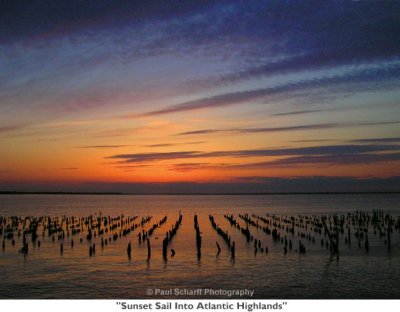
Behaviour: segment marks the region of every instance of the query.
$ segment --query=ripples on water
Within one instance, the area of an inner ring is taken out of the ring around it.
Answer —
[[[151,260],[147,262],[147,244],[139,244],[137,236],[139,229],[100,249],[101,236],[94,237],[91,243],[96,243],[96,255],[90,258],[88,252],[89,246],[85,234],[74,236],[74,249],[70,247],[70,236],[64,239],[64,253],[60,254],[60,242],[56,237],[54,243],[47,235],[42,239],[42,231],[38,231],[41,247],[30,245],[29,254],[25,257],[17,251],[21,248],[22,238],[17,239],[14,247],[8,239],[4,251],[0,251],[0,298],[93,298],[104,299],[127,298],[151,298],[144,293],[147,288],[175,288],[252,289],[258,298],[400,298],[400,231],[393,233],[391,250],[384,243],[384,239],[370,232],[369,237],[370,248],[369,253],[358,247],[354,237],[350,248],[343,243],[344,235],[340,240],[340,259],[331,256],[327,249],[320,246],[320,237],[316,236],[316,244],[305,240],[306,254],[302,255],[296,252],[298,237],[294,237],[294,248],[284,256],[282,243],[272,241],[271,236],[254,227],[249,227],[251,234],[260,239],[263,246],[269,246],[268,254],[254,253],[253,243],[247,243],[245,237],[224,218],[223,214],[233,214],[241,225],[245,224],[238,214],[277,215],[347,214],[358,210],[370,213],[376,208],[396,217],[400,215],[400,195],[395,194],[365,195],[338,195],[178,196],[45,195],[0,195],[0,216],[67,216],[84,217],[101,215],[115,217],[121,215],[142,217],[150,215],[154,218],[144,226],[145,230],[167,214],[167,222],[155,231],[151,238],[152,252]],[[177,254],[165,263],[162,258],[162,239],[178,217],[180,211],[183,215],[183,222],[170,246]],[[236,244],[236,260],[232,261],[229,251],[224,242],[212,228],[208,217],[212,213],[218,224],[229,233]],[[197,259],[193,216],[197,213],[202,234],[202,260]],[[132,241],[132,259],[128,259],[126,249],[128,241]],[[223,249],[217,258],[216,240]],[[79,237],[83,237],[83,242],[79,244]]]

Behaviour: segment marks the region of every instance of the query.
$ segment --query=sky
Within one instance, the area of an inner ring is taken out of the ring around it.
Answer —
[[[0,191],[85,191],[158,192],[297,192],[328,191],[400,191],[400,21],[400,1],[190,1],[60,0],[22,1],[4,0],[0,5]]]

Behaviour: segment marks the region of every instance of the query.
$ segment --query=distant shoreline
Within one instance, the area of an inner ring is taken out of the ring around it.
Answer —
[[[177,193],[134,193],[112,192],[39,192],[17,191],[0,191],[0,195],[122,195],[120,196],[129,195],[136,195],[157,196],[161,195],[176,196],[183,196],[188,195],[192,196],[197,195],[201,196],[224,195],[236,196],[249,195],[352,195],[361,194],[359,195],[374,194],[400,194],[400,192],[396,191],[391,191],[357,192],[273,192],[253,193],[249,192],[239,193]]]

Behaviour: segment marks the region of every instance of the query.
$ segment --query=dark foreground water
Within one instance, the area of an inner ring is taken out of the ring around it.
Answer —
[[[191,290],[198,289],[249,290],[254,291],[254,298],[400,298],[400,230],[392,228],[389,248],[387,234],[382,226],[381,233],[369,225],[363,239],[356,238],[357,221],[351,228],[351,244],[345,243],[348,234],[346,225],[344,233],[339,235],[339,261],[326,246],[328,237],[315,231],[316,227],[311,224],[299,223],[313,217],[353,214],[359,211],[372,214],[373,210],[382,210],[396,221],[400,213],[400,195],[396,194],[364,195],[307,195],[209,196],[144,196],[74,195],[0,195],[0,216],[36,217],[47,216],[61,220],[63,216],[79,219],[92,215],[93,219],[102,216],[114,218],[123,215],[125,220],[138,216],[132,224],[140,222],[141,217],[153,216],[148,223],[115,240],[110,238],[121,229],[115,229],[87,240],[87,225],[83,224],[83,232],[72,236],[71,229],[67,231],[64,224],[64,238],[60,237],[60,232],[56,233],[54,240],[41,225],[38,229],[38,239],[42,244],[32,243],[30,234],[25,235],[30,249],[26,256],[18,252],[23,243],[22,234],[18,238],[16,229],[13,236],[15,244],[4,236],[5,246],[0,252],[0,298],[92,298],[105,299],[128,298],[198,298],[186,294]],[[269,224],[270,229],[282,223],[282,228],[276,228],[282,240],[286,236],[294,245],[284,254],[284,243],[252,225],[247,226],[251,235],[260,241],[261,248],[255,255],[254,242],[247,242],[246,237],[236,228],[231,226],[224,214],[232,214],[242,228],[246,228],[246,222],[238,216],[246,213],[255,221],[253,214],[272,221],[275,214],[277,224]],[[155,230],[151,238],[151,259],[147,262],[147,247],[145,243],[139,243],[137,233],[148,229],[167,214],[167,222]],[[162,242],[165,234],[178,219],[180,211],[183,216],[182,224],[168,248],[168,260],[164,261],[162,255]],[[217,224],[229,233],[236,246],[236,257],[232,260],[230,251],[224,241],[211,226],[209,214],[214,215]],[[148,296],[147,290],[165,289],[180,289],[186,296]],[[193,219],[197,213],[202,237],[201,259],[197,258],[195,232]],[[293,233],[287,232],[291,225],[285,225],[281,220],[295,218],[296,226]],[[306,253],[300,254],[298,248],[299,239],[305,245]],[[96,244],[96,253],[89,257],[89,246]],[[127,245],[130,240],[132,248],[131,260],[127,255]],[[207,295],[206,298],[228,298],[224,295]],[[365,235],[368,234],[368,252],[365,247]],[[109,243],[101,249],[101,238]],[[221,253],[217,255],[216,241],[221,247]],[[171,258],[171,247],[177,253]],[[63,254],[59,251],[63,243]],[[72,238],[75,245],[71,249]]]

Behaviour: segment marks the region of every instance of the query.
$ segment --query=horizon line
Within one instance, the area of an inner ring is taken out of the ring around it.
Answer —
[[[47,191],[0,191],[0,195],[141,195],[151,196],[164,195],[175,196],[192,195],[190,196],[199,195],[257,195],[325,195],[323,194],[330,195],[363,194],[400,194],[400,191],[331,191],[317,192],[319,191],[311,192],[197,192],[199,193],[191,192],[161,192],[147,193],[139,192],[141,193],[118,192],[71,192],[53,191],[55,192]]]

